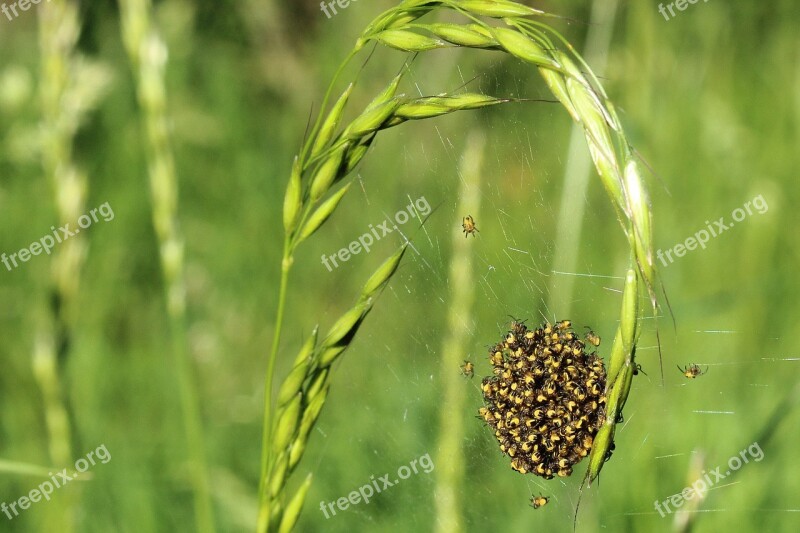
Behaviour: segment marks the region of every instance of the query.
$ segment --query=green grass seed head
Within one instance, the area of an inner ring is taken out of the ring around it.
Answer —
[[[407,249],[407,245],[405,243],[400,249],[382,263],[370,277],[362,289],[360,301],[366,301],[376,296],[378,292],[391,278],[395,273]]]
[[[455,110],[450,107],[441,103],[435,103],[422,99],[417,99],[405,103],[399,106],[393,116],[406,120],[417,120],[431,118],[447,114]]]
[[[301,410],[302,398],[302,393],[297,393],[289,403],[279,411],[278,421],[273,436],[273,449],[277,452],[283,451],[288,445],[297,429]]]
[[[302,242],[316,232],[333,213],[352,184],[348,183],[340,189],[318,207],[305,223],[296,242]]]
[[[296,228],[302,206],[302,197],[301,166],[298,157],[295,157],[289,181],[284,199],[283,214],[283,219],[284,229],[287,235],[293,233]]]
[[[277,456],[270,475],[269,484],[269,492],[272,497],[277,497],[282,491],[287,476],[288,464],[288,458],[286,453],[281,452]]]
[[[474,48],[490,48],[498,45],[497,41],[492,37],[478,31],[471,25],[464,25],[448,23],[435,23],[427,25],[417,25],[416,27],[428,30],[439,38],[456,45]]]
[[[309,365],[307,360],[296,365],[290,372],[281,385],[278,395],[278,406],[282,407],[289,403],[301,389],[303,383],[306,378]]]
[[[304,410],[300,427],[300,434],[307,434],[313,426],[317,419],[327,398],[329,387],[329,382],[326,383],[315,396],[311,397],[309,403]]]
[[[546,51],[538,44],[528,37],[513,29],[500,27],[496,27],[491,30],[493,35],[500,45],[510,54],[526,62],[540,66],[544,66],[558,69],[558,65]]]
[[[522,17],[540,15],[545,14],[545,12],[522,4],[505,0],[461,0],[454,4],[459,8],[474,14],[493,18]]]
[[[372,39],[392,48],[402,51],[409,52],[422,52],[438,48],[442,48],[451,45],[442,40],[422,35],[406,29],[391,29],[385,30],[373,36]]]
[[[289,501],[283,513],[279,528],[277,533],[290,533],[295,526],[302,510],[312,479],[312,474],[308,474],[304,481]]]
[[[314,204],[328,191],[339,173],[344,154],[347,148],[346,144],[337,148],[327,157],[323,161],[320,165],[311,181],[310,194],[310,202]]]
[[[402,102],[399,98],[391,98],[390,100],[376,105],[366,110],[349,125],[343,134],[344,138],[350,140],[358,140],[366,136],[379,130],[386,120],[393,115]]]
[[[356,144],[350,146],[345,157],[345,165],[344,170],[341,174],[341,178],[350,174],[366,155],[376,134],[373,133],[364,137]]]
[[[350,83],[349,85],[334,105],[320,128],[311,151],[311,157],[312,159],[321,153],[323,149],[333,138],[342,116],[345,107],[348,101],[354,87],[354,83]]]

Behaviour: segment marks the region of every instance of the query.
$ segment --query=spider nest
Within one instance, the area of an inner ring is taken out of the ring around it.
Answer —
[[[553,325],[546,323],[537,329],[529,330],[523,322],[514,321],[506,337],[491,349],[490,358],[494,375],[483,379],[482,386],[485,404],[478,412],[493,430],[502,452],[511,458],[511,467],[521,473],[533,473],[547,479],[569,476],[578,462],[590,452],[594,438],[605,417],[605,398],[606,374],[602,359],[593,353],[587,353],[585,344],[572,330],[570,321],[563,321]]]

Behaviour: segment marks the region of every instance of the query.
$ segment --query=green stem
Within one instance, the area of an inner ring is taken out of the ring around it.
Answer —
[[[292,264],[292,249],[288,235],[285,240],[281,270],[281,277],[272,347],[268,360],[264,391],[264,416],[262,446],[261,476],[259,486],[259,514],[257,532],[266,533],[270,517],[271,498],[267,491],[267,486],[271,457],[271,442],[273,410],[272,399],[272,387],[274,375],[274,370],[281,333],[285,306],[289,272]]]

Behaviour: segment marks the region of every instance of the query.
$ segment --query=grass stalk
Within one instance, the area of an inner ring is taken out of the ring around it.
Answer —
[[[574,124],[571,129],[567,160],[564,172],[562,191],[556,228],[555,247],[552,271],[572,273],[576,272],[586,205],[584,202],[576,202],[574,198],[582,198],[586,196],[591,170],[591,158],[585,148],[585,138],[580,124]],[[618,0],[595,0],[592,5],[591,17],[587,35],[584,55],[598,76],[603,76],[617,11]],[[559,316],[570,316],[575,277],[570,275],[555,275],[550,289],[548,309],[559,309]]]
[[[290,246],[289,240],[286,238],[281,266],[281,276],[272,346],[269,356],[265,381],[264,398],[264,412],[265,420],[263,425],[261,474],[259,485],[259,501],[264,503],[259,506],[258,531],[266,531],[271,513],[271,500],[266,493],[266,488],[271,461],[271,440],[273,423],[272,386],[274,379],[274,371],[280,340],[288,285],[289,273],[291,267]]]
[[[73,164],[72,149],[77,126],[68,119],[69,111],[62,104],[65,95],[75,83],[72,66],[76,56],[75,48],[80,32],[77,7],[74,3],[59,0],[41,7],[39,14],[39,39],[41,55],[41,95],[44,136],[42,150],[42,167],[51,187],[59,224],[74,223],[84,210],[87,185],[86,176]],[[85,237],[75,235],[54,252],[51,266],[50,295],[51,306],[46,324],[42,325],[35,341],[32,360],[33,372],[42,394],[48,438],[50,462],[58,466],[72,466],[74,432],[63,374],[71,342],[73,323],[72,316],[86,250]],[[52,516],[45,519],[49,527],[55,527],[67,533],[74,531],[79,492],[75,492],[60,500]]]
[[[452,240],[453,251],[450,259],[449,274],[451,296],[447,322],[448,334],[442,344],[441,368],[442,392],[439,426],[437,471],[435,495],[436,515],[435,530],[439,533],[452,533],[463,531],[462,508],[460,497],[464,474],[464,426],[462,417],[452,415],[464,411],[466,391],[474,385],[457,371],[463,360],[472,332],[471,315],[463,313],[465,309],[472,309],[475,296],[474,271],[472,259],[475,242],[469,242],[461,232],[454,229]],[[460,183],[458,212],[461,217],[470,215],[480,221],[480,179],[485,142],[485,136],[477,130],[468,135],[459,173],[461,177]]]
[[[138,101],[144,115],[145,131],[145,143],[149,168],[151,200],[153,208],[152,217],[158,244],[172,347],[172,357],[178,383],[178,392],[188,453],[196,529],[204,533],[212,533],[215,528],[208,476],[202,422],[196,381],[187,348],[185,303],[184,243],[178,227],[178,183],[168,131],[166,111],[167,104],[164,74],[167,58],[167,47],[152,24],[152,6],[149,0],[120,0],[123,40],[132,65],[136,82]]]

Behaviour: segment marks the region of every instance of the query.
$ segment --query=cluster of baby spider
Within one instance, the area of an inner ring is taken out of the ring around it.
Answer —
[[[522,322],[514,321],[511,329],[502,341],[490,350],[490,359],[494,375],[483,379],[482,389],[486,405],[479,410],[480,415],[493,430],[503,452],[511,458],[511,467],[522,474],[530,472],[548,479],[569,476],[574,466],[591,451],[594,437],[605,417],[605,396],[606,374],[602,360],[596,355],[585,351],[586,346],[572,330],[570,321],[564,320],[553,325],[547,323],[531,331]],[[600,339],[592,337],[589,343],[593,344]]]

